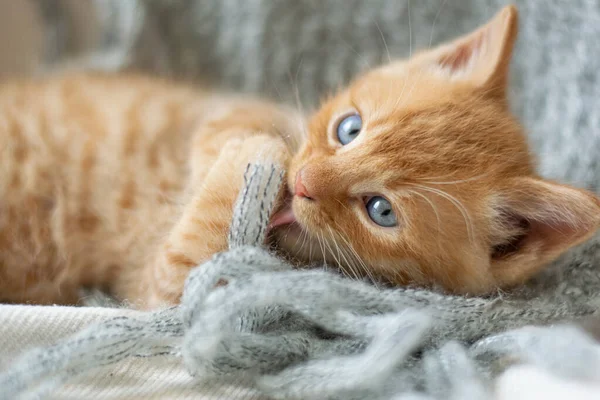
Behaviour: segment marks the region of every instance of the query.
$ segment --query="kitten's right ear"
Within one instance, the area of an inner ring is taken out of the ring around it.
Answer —
[[[414,57],[416,62],[429,64],[433,68],[446,75],[451,79],[468,81],[492,94],[504,96],[506,90],[509,66],[515,41],[517,36],[518,14],[517,9],[513,6],[507,6],[494,16],[488,23],[471,33],[449,43],[427,51]]]

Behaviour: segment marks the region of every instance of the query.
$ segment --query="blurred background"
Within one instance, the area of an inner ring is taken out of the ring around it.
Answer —
[[[322,96],[342,85],[360,71],[395,57],[405,57],[415,51],[468,32],[483,23],[509,2],[503,0],[0,0],[0,79],[11,79],[74,69],[139,70],[214,87],[257,93],[282,101],[300,104],[307,109],[314,107]],[[544,175],[598,191],[600,137],[600,0],[514,0],[520,11],[520,36],[513,64],[511,91],[513,108],[529,130],[532,143],[540,158],[540,168]]]

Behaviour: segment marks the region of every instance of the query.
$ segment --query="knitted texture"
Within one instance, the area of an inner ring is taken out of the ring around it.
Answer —
[[[560,376],[600,382],[600,346],[580,330],[572,326],[545,328],[528,327],[502,332],[534,323],[542,324],[594,313],[600,301],[600,296],[557,296],[554,290],[541,290],[533,299],[517,294],[486,299],[445,296],[428,291],[407,289],[381,289],[322,270],[295,270],[259,246],[264,242],[267,223],[283,177],[282,171],[274,166],[254,165],[247,170],[246,183],[235,209],[230,236],[230,250],[219,254],[190,273],[180,306],[136,317],[118,317],[90,327],[50,348],[32,350],[14,363],[0,378],[0,399],[43,398],[62,383],[100,367],[116,363],[128,357],[171,356],[180,358],[190,372],[200,380],[243,381],[275,399],[393,399],[403,395],[427,396],[431,398],[491,399],[491,381],[498,372],[514,362],[527,362],[536,364]],[[225,279],[226,286],[216,285]]]

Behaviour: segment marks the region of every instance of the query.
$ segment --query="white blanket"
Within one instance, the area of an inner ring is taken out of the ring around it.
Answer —
[[[199,399],[203,400],[224,399],[262,399],[252,390],[234,386],[200,384],[188,374],[177,358],[159,356],[154,357],[129,359],[114,366],[110,366],[65,386],[55,393],[53,398],[74,400],[89,399]],[[118,316],[134,316],[137,312],[132,310],[109,308],[7,305],[0,305],[0,363],[3,371],[22,351],[33,347],[50,345],[94,322]]]

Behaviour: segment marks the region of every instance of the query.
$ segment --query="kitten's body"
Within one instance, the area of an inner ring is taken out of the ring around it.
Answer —
[[[242,137],[258,133],[285,131],[287,135],[293,133],[289,112],[282,114],[274,106],[254,100],[204,93],[158,80],[131,76],[83,75],[20,83],[5,83],[0,86],[0,299],[13,302],[75,303],[82,285],[108,287],[116,296],[153,305],[163,300],[169,301],[170,285],[181,286],[183,278],[176,279],[177,274],[183,275],[192,264],[224,248],[228,217],[236,190],[242,183],[228,176],[240,177],[247,160],[237,162],[243,154],[237,153],[228,168],[223,162],[204,199],[195,199],[228,136]],[[204,202],[205,206],[197,209],[191,223],[199,227],[178,226],[179,220],[194,200]],[[161,262],[173,265],[168,282],[161,281]]]
[[[241,186],[244,167],[263,151],[288,166],[289,191],[293,198],[273,219],[274,238],[282,250],[303,261],[324,257],[356,273],[376,275],[397,284],[414,283],[440,286],[454,292],[479,293],[521,282],[564,251],[589,237],[600,224],[600,204],[590,193],[541,180],[535,175],[523,132],[508,110],[504,93],[508,64],[516,32],[516,11],[509,7],[478,31],[448,45],[369,72],[324,105],[309,121],[306,139],[297,150],[301,132],[298,116],[286,108],[259,101],[199,92],[162,81],[128,76],[73,76],[36,82],[2,84],[0,95],[0,298],[11,302],[74,303],[82,285],[106,287],[117,296],[148,307],[177,301],[189,269],[224,248],[232,205]],[[397,223],[387,226],[378,225],[366,209],[373,198],[387,199]],[[348,115],[360,116],[362,124],[353,143],[340,144],[339,130]]]

